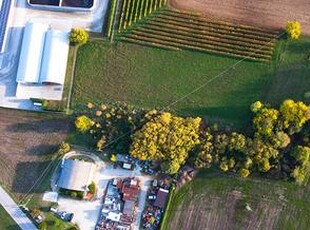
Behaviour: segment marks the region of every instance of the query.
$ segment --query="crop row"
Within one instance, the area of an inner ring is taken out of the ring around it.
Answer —
[[[121,32],[124,28],[124,30],[131,26],[133,22],[137,22],[137,21],[142,19],[142,18],[147,16],[157,9],[167,4],[167,0],[124,0],[122,6],[121,14],[120,15],[119,32]]]
[[[239,43],[237,41],[233,44],[228,42],[225,40],[208,36],[205,35],[195,34],[190,33],[176,30],[173,31],[168,29],[168,30],[164,27],[141,27],[136,30],[139,31],[143,31],[152,34],[159,34],[164,36],[171,37],[179,38],[193,41],[204,44],[211,44],[216,45],[220,47],[225,47],[234,49],[238,51],[254,52],[258,55],[259,54],[266,56],[271,56],[273,52],[269,49],[270,50],[261,49],[265,47],[264,46],[258,47],[251,47],[251,44]]]
[[[244,25],[235,24],[223,21],[208,19],[207,19],[199,14],[195,14],[187,12],[175,10],[176,9],[170,9],[165,12],[166,15],[170,15],[174,17],[178,17],[183,18],[187,20],[191,20],[204,23],[208,22],[214,24],[214,25],[231,27],[232,29],[245,30],[249,32],[252,31],[256,33],[260,33],[271,37],[273,36],[277,36],[278,32],[273,32],[275,31],[268,30],[261,28]]]
[[[131,32],[133,34],[160,39],[166,40],[169,41],[179,42],[181,44],[179,45],[185,44],[192,45],[190,46],[196,47],[212,49],[216,51],[222,51],[231,53],[246,56],[251,56],[259,58],[267,58],[265,59],[271,58],[271,55],[265,54],[256,53],[256,51],[251,51],[234,49],[234,47],[229,47],[219,46],[218,43],[209,41],[207,43],[203,43],[196,39],[195,41],[194,39],[188,40],[188,37],[182,36],[177,36],[174,34],[169,35],[168,33],[159,33],[153,34],[148,31],[149,32],[135,30]]]
[[[115,13],[117,0],[111,0],[110,5],[111,3],[110,8],[110,12],[107,31],[107,36],[110,37],[111,37],[112,32],[113,28],[114,19]]]
[[[225,36],[229,35],[230,40],[231,39],[235,38],[235,40],[239,40],[244,38],[247,39],[253,39],[252,43],[257,43],[262,44],[271,43],[269,42],[276,39],[274,38],[267,38],[255,35],[245,33],[241,33],[237,31],[231,31],[215,27],[211,27],[202,25],[191,24],[185,21],[178,21],[172,18],[168,19],[169,18],[163,18],[158,16],[152,21],[160,22],[166,24],[178,26],[193,29],[194,29],[201,32],[198,33],[212,33],[215,35],[221,36]]]
[[[181,49],[179,48],[165,44],[162,44],[157,42],[145,40],[145,37],[142,37],[141,39],[138,37],[133,38],[127,37],[123,37],[122,40],[137,44],[141,45],[157,47],[158,48],[168,49],[171,50],[178,51]]]
[[[258,61],[268,62],[270,60],[263,58],[258,58],[251,56],[235,54],[228,51],[217,50],[215,49],[204,47],[199,47],[194,45],[183,43],[173,41],[169,41],[161,39],[143,36],[138,35],[134,34],[126,34],[125,37],[120,38],[125,41],[130,39],[132,40],[133,39],[137,40],[137,43],[142,42],[148,42],[148,44],[160,44],[162,45],[174,47],[182,49],[182,48],[199,51],[217,54],[246,59]]]
[[[184,13],[185,14],[180,14],[174,15],[171,10],[166,10],[163,15],[164,16],[168,17],[173,18],[176,20],[185,21],[192,23],[192,24],[205,25],[211,26],[228,30],[237,31],[243,32],[249,34],[258,35],[264,37],[271,38],[275,37],[279,34],[278,33],[271,31],[262,31],[253,27],[248,28],[244,28],[244,26],[237,24],[229,24],[225,22],[217,21],[213,20],[209,20],[205,17],[192,17],[191,15]]]
[[[255,34],[247,32],[249,31],[234,30],[230,28],[225,27],[210,23],[206,24],[202,23],[198,23],[192,22],[188,20],[166,15],[158,15],[156,18],[157,21],[167,21],[168,23],[172,23],[177,25],[181,25],[189,27],[195,28],[212,31],[216,33],[228,34],[236,36],[241,36],[246,38],[253,39],[260,41],[268,41],[275,38],[277,36],[266,36],[259,34]]]
[[[245,39],[241,37],[236,37],[224,34],[220,35],[216,33],[200,30],[185,27],[177,26],[165,23],[150,20],[147,24],[146,24],[142,27],[147,28],[148,28],[156,30],[161,30],[167,32],[181,34],[193,37],[202,38],[204,38],[210,40],[220,41],[224,43],[233,44],[237,45],[250,47],[262,50],[268,52],[273,52],[273,48],[272,44],[266,42],[254,43],[249,39]]]

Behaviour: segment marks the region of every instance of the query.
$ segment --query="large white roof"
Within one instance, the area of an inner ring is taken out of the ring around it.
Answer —
[[[40,76],[41,62],[44,45],[46,31],[48,30],[48,25],[44,24],[36,23],[27,23],[24,29],[24,33],[23,38],[21,50],[17,75],[17,82],[21,82],[38,83]]]
[[[66,159],[63,163],[61,172],[58,183],[58,187],[77,191],[85,191],[88,185],[91,184],[93,177],[95,169],[95,164],[93,163],[76,160],[72,160]]]
[[[48,25],[37,23],[27,23],[24,30],[24,33],[16,81],[19,83],[42,83],[46,82],[60,84],[64,84],[69,48],[69,33],[52,29]]]
[[[46,34],[45,42],[42,61],[40,76],[40,82],[48,82],[62,84],[64,83],[65,76],[69,49],[69,33],[61,31],[53,30],[49,30]]]

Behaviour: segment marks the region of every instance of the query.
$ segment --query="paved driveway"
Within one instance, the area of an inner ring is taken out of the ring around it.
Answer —
[[[1,186],[0,189],[0,203],[7,212],[12,218],[19,226],[22,230],[33,230],[37,229],[30,219],[26,216],[13,200],[5,191]]]

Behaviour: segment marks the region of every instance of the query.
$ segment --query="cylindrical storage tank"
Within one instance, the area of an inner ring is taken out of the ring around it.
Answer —
[[[39,82],[41,65],[43,51],[46,31],[48,30],[48,25],[39,23],[27,23],[24,29],[24,33],[22,43],[16,81],[19,83],[35,83]]]

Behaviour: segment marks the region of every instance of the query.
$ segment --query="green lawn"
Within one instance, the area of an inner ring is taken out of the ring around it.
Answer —
[[[274,73],[274,63],[267,64],[247,61],[243,62],[225,74],[220,74],[239,60],[204,53],[188,51],[177,52],[125,43],[114,45],[101,41],[94,41],[80,48],[77,60],[73,101],[73,106],[90,101],[123,101],[140,107],[151,108],[163,108],[177,101],[170,109],[181,114],[200,116],[206,116],[214,120],[221,120],[241,126],[247,122],[249,117],[249,105],[256,100],[261,99]],[[199,90],[182,100],[178,100],[215,77],[217,78]]]
[[[309,67],[310,61],[306,61],[309,44],[309,38],[296,42],[282,41],[278,43],[273,61],[268,64],[248,61],[244,61],[223,74],[221,73],[239,61],[232,58],[191,51],[183,51],[179,52],[119,42],[113,45],[105,41],[93,41],[79,49],[78,53],[72,102],[73,107],[89,101],[99,102],[114,101],[123,101],[140,107],[151,108],[165,108],[175,102],[169,109],[180,114],[206,117],[210,120],[233,125],[238,128],[244,127],[249,122],[249,105],[256,100],[262,100],[268,103],[277,104],[287,97],[295,99],[303,99],[303,95],[310,85],[309,74]],[[203,85],[207,85],[198,91],[194,90]],[[210,83],[206,83],[215,77]]]
[[[310,222],[309,216],[310,210],[309,185],[307,188],[299,187],[293,183],[251,178],[246,180],[235,177],[230,177],[226,175],[210,174],[204,172],[199,175],[198,178],[187,184],[175,193],[172,197],[171,203],[167,213],[166,221],[162,225],[162,229],[167,229],[171,230],[178,229],[244,229],[308,229]],[[247,203],[252,210],[251,212],[246,209]]]
[[[304,97],[305,92],[309,92],[310,90],[310,38],[302,38],[301,40],[292,42],[283,43],[283,51],[280,55],[281,60],[278,68],[276,73],[271,80],[269,89],[266,93],[265,100],[273,105],[277,105],[287,98],[291,98],[297,100],[303,100],[308,103],[310,103],[310,99]]]
[[[0,229],[11,230],[19,230],[20,228],[11,217],[0,204]]]

